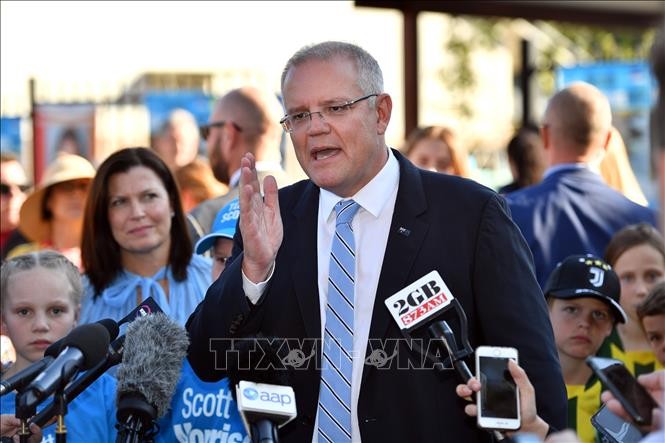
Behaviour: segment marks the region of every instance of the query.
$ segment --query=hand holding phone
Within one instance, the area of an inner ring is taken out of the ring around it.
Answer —
[[[586,361],[587,363],[605,386],[611,391],[613,395],[621,404],[636,424],[648,426],[651,422],[652,410],[658,407],[656,402],[641,384],[639,384],[621,361],[615,359],[596,357],[589,357]]]
[[[481,389],[477,397],[477,422],[479,427],[487,429],[510,430],[516,430],[520,428],[520,415],[519,390],[508,369],[508,362],[511,358],[517,363],[518,355],[516,348],[480,346],[476,350],[476,378],[480,381]]]

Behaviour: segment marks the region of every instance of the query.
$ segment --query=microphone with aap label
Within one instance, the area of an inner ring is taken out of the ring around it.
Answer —
[[[231,384],[235,386],[235,397],[240,415],[253,443],[279,443],[278,429],[290,422],[297,416],[295,393],[289,382],[288,370],[284,365],[277,353],[276,346],[277,339],[258,336],[238,340],[239,344],[229,360],[228,367],[228,374]]]

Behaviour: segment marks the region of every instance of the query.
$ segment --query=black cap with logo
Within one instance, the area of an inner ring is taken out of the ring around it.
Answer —
[[[560,262],[549,277],[544,289],[545,296],[566,299],[590,297],[598,299],[610,305],[617,321],[624,324],[628,318],[619,303],[620,295],[620,283],[617,275],[608,264],[601,259],[592,255],[572,255]]]

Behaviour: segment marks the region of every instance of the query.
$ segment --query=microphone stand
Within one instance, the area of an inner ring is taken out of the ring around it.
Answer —
[[[67,412],[67,399],[66,394],[63,389],[58,389],[54,397],[54,404],[56,408],[57,412],[56,432],[55,433],[56,439],[56,443],[66,443],[67,437],[67,428],[65,424],[64,418]]]
[[[28,438],[32,435],[29,429],[29,423],[28,419],[35,414],[37,401],[33,391],[28,391],[17,394],[15,402],[15,415],[20,421],[20,428],[17,434],[19,437],[19,443],[28,443]]]
[[[66,388],[64,393],[68,401],[73,401],[78,395],[95,381],[105,372],[110,368],[121,363],[124,340],[123,335],[110,344],[112,349],[104,360],[70,383]],[[51,402],[36,415],[31,418],[30,423],[34,423],[42,427],[57,413],[57,407],[55,402]]]
[[[263,419],[251,424],[251,437],[253,443],[279,443],[277,428],[274,423],[267,419]]]
[[[131,393],[123,396],[118,400],[117,416],[118,422],[116,426],[118,431],[116,443],[137,443],[152,442],[155,434],[153,428],[155,424],[154,421],[157,415],[157,410],[144,399],[141,394],[135,394]]]

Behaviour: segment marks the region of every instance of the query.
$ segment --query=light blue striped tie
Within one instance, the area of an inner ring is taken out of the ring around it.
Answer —
[[[328,297],[325,321],[318,423],[319,442],[351,442],[351,395],[354,303],[355,267],[355,245],[351,221],[360,207],[354,200],[343,200],[334,205],[337,216],[335,233],[332,240],[328,284]]]

